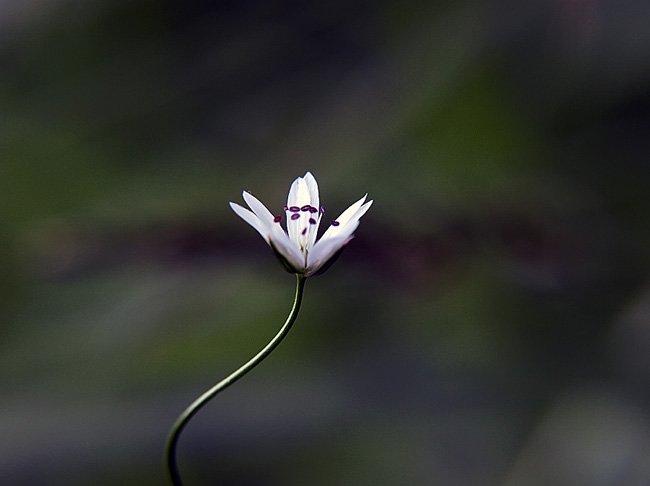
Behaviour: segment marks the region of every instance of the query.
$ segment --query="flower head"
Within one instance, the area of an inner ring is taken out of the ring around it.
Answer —
[[[285,266],[290,272],[310,276],[325,268],[324,266],[336,256],[353,237],[353,233],[359,224],[359,220],[372,205],[372,200],[366,202],[367,194],[349,207],[333,222],[317,242],[317,234],[320,223],[325,211],[320,205],[318,185],[312,174],[308,171],[304,177],[299,177],[291,184],[285,209],[287,232],[281,227],[282,217],[274,215],[258,199],[245,190],[242,195],[250,210],[230,201],[230,206],[241,218],[255,228],[272,248]]]

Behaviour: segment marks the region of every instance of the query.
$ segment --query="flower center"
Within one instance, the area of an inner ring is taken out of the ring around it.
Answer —
[[[318,208],[308,204],[301,206],[291,206],[285,205],[283,208],[286,214],[288,221],[296,221],[301,219],[302,213],[305,213],[306,224],[299,230],[299,241],[297,241],[300,247],[301,252],[305,253],[305,258],[308,251],[309,242],[309,238],[313,236],[311,228],[318,224],[319,220],[325,212],[325,208],[323,207]],[[280,222],[281,218],[277,215],[274,219],[275,222]]]

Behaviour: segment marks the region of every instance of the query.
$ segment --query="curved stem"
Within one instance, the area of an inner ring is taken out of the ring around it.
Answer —
[[[255,367],[269,355],[280,343],[288,333],[296,319],[300,308],[306,276],[296,274],[296,290],[292,308],[284,324],[279,331],[268,344],[247,362],[238,369],[206,391],[190,404],[179,416],[173,425],[167,438],[165,453],[168,471],[172,484],[176,486],[181,486],[182,482],[176,461],[176,449],[181,432],[193,416],[210,400],[218,393],[234,383]]]

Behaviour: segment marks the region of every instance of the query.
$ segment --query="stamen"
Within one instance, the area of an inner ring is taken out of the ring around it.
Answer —
[[[320,213],[321,215],[325,214],[325,209],[322,205],[320,208]]]
[[[306,234],[307,230],[306,226],[302,231],[301,234],[304,235]]]
[[[291,206],[290,208],[289,206],[289,211],[293,212],[296,213],[294,212],[298,212],[300,211],[300,207],[296,206]]]
[[[337,221],[335,220],[334,219],[331,223],[332,226],[336,226],[335,227],[340,225],[341,224]]]
[[[292,216],[291,214],[291,219],[294,220],[298,219],[300,218],[300,214],[293,214]]]
[[[274,222],[277,223],[281,222],[281,216],[275,216],[274,218]]]
[[[318,212],[318,209],[312,206],[311,205],[309,209],[310,213],[314,213]]]
[[[288,211],[289,207],[288,209],[288,206],[284,205],[286,206],[283,206],[283,209],[285,212]]]
[[[312,225],[317,223],[317,222],[314,218],[310,218],[309,221],[310,225],[311,223]]]
[[[304,212],[310,211],[311,207],[310,205],[305,205],[301,207],[300,210]]]

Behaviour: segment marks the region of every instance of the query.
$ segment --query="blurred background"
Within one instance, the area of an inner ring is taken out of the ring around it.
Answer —
[[[175,417],[198,394],[244,362],[274,335],[290,309],[294,284],[262,239],[227,207],[246,188],[279,212],[292,180],[310,169],[320,182],[322,200],[333,218],[367,191],[375,202],[346,251],[327,273],[309,280],[298,325],[265,363],[203,409],[180,437],[179,463],[187,484],[278,485],[650,485],[650,256],[649,249],[650,3],[637,0],[318,2],[99,0],[3,0],[0,4],[0,432],[0,474],[3,484],[165,484],[162,454],[165,437]]]

